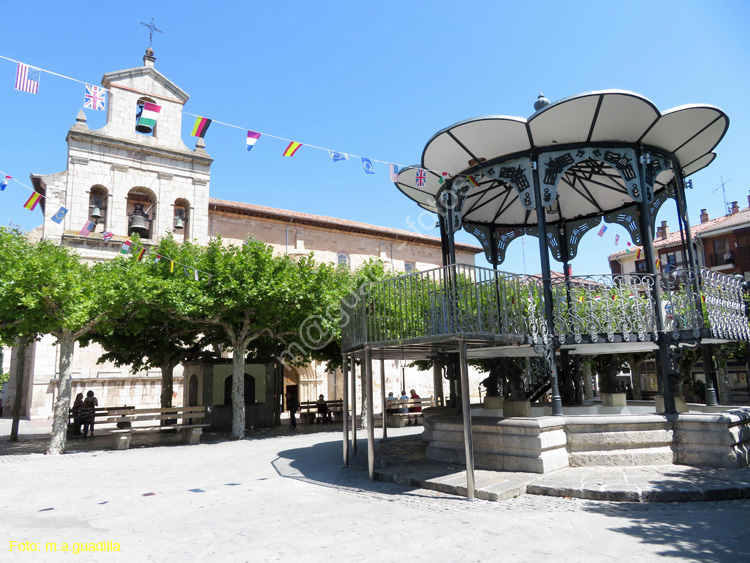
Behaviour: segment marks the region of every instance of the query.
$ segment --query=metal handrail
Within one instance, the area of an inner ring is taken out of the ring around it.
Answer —
[[[614,341],[645,341],[658,339],[657,316],[661,315],[664,331],[670,332],[674,338],[699,338],[708,331],[712,337],[730,340],[750,340],[750,330],[745,316],[744,287],[742,280],[703,268],[697,270],[681,269],[654,276],[647,274],[614,274],[560,278],[547,280],[475,266],[458,264],[415,273],[366,284],[342,300],[342,345],[345,350],[367,343],[401,341],[462,334],[520,337],[529,343],[537,343],[545,337],[543,282],[549,283],[552,290],[554,335],[560,343]],[[655,289],[661,296],[662,310],[657,312],[653,295]]]

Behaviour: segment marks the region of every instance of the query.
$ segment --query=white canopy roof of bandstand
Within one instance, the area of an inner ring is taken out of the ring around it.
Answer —
[[[436,198],[445,185],[444,174],[449,178],[471,174],[480,167],[577,145],[642,147],[643,151],[654,151],[662,156],[676,158],[685,177],[707,166],[716,156],[712,151],[724,136],[729,124],[728,116],[715,106],[697,104],[680,106],[661,113],[649,99],[632,92],[617,90],[607,90],[576,95],[547,105],[527,119],[507,116],[487,116],[461,121],[438,132],[427,143],[423,152],[421,165],[407,167],[401,170],[395,183],[398,189],[425,209],[437,213]],[[559,209],[547,213],[547,222],[592,217],[633,204],[620,173],[605,163],[587,161],[570,168],[560,178],[557,185]],[[536,225],[537,215],[522,206],[518,192],[502,180],[482,178],[468,195],[463,210],[463,222],[509,226]],[[657,176],[654,189],[657,194],[673,178],[674,172],[668,168]],[[426,175],[425,186],[417,186],[417,173],[420,168]]]

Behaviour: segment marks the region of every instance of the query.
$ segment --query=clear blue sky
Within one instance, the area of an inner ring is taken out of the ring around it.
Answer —
[[[693,224],[704,207],[713,218],[724,213],[721,178],[725,180],[727,200],[746,206],[750,185],[746,151],[750,137],[749,81],[750,41],[750,3],[743,1],[663,1],[597,2],[593,1],[473,2],[358,2],[260,1],[123,3],[8,2],[4,6],[3,56],[99,85],[103,73],[140,66],[149,31],[138,22],[152,19],[165,34],[154,34],[155,67],[191,95],[184,111],[301,142],[403,165],[416,164],[430,135],[456,121],[492,113],[528,117],[540,90],[552,101],[582,92],[612,88],[632,90],[651,99],[661,110],[688,103],[709,103],[723,109],[730,117],[730,129],[717,149],[718,157],[711,166],[693,176],[694,190],[687,195]],[[333,163],[325,152],[304,147],[292,158],[281,157],[287,143],[264,136],[248,154],[243,132],[213,123],[206,137],[207,150],[214,159],[210,196],[407,229],[421,211],[389,182],[387,165],[375,163],[375,175],[364,175],[359,159]],[[28,173],[50,174],[66,168],[65,136],[83,103],[83,85],[44,73],[38,96],[13,90],[16,65],[0,59],[0,103],[3,108],[3,134],[0,140],[0,169],[29,185]],[[603,238],[588,234],[573,265],[575,274],[608,272],[607,255],[624,247],[614,247],[614,235],[625,230],[611,225]],[[15,223],[28,230],[41,223],[41,213],[21,208],[29,193],[13,182],[0,196],[0,224]],[[514,241],[502,269],[523,273],[522,243]],[[539,272],[536,238],[527,238],[526,272]],[[87,111],[90,128],[104,124],[104,112]],[[192,117],[183,121],[183,139],[192,148]],[[658,217],[676,227],[675,213],[668,204]],[[462,232],[461,241],[475,242],[472,236]],[[437,229],[418,230],[438,236]]]

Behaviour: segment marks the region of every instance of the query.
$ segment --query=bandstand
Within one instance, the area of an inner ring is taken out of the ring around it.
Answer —
[[[540,95],[531,118],[492,116],[468,119],[441,130],[426,143],[421,164],[401,169],[395,186],[424,209],[439,215],[444,267],[366,285],[342,301],[343,369],[351,368],[353,391],[358,362],[367,398],[369,475],[374,478],[374,453],[372,361],[388,359],[429,360],[433,362],[435,393],[441,405],[425,413],[426,438],[433,458],[466,463],[468,497],[474,496],[474,439],[481,441],[478,464],[492,468],[543,472],[573,464],[661,462],[722,466],[747,465],[747,411],[717,412],[709,347],[750,339],[744,299],[745,281],[697,266],[685,200],[685,178],[709,165],[730,121],[720,109],[706,105],[685,105],[661,113],[652,102],[633,92],[610,90],[576,95],[551,104]],[[575,390],[582,384],[576,359],[589,355],[638,353],[655,352],[659,377],[659,400],[644,407],[597,411],[595,418],[580,417],[582,402],[561,398],[561,387]],[[610,223],[625,227],[633,244],[642,247],[647,271],[635,274],[571,276],[569,266],[584,235]],[[503,365],[505,408],[471,413],[467,362],[472,359],[510,359]],[[687,410],[675,394],[680,384],[678,361],[682,352],[701,346],[707,371],[707,406],[698,413]],[[663,205],[675,205],[683,235],[681,268],[660,267],[654,256],[653,239],[657,214]],[[530,277],[499,271],[510,242],[526,234],[539,240],[541,276]],[[454,235],[461,228],[477,237],[492,268],[455,264]],[[635,443],[627,454],[610,455],[604,463],[595,453],[579,454],[583,444],[598,440]],[[451,386],[451,404],[442,405],[444,368]],[[349,464],[349,417],[344,418],[344,459]],[[563,264],[564,276],[552,276],[549,257]],[[715,423],[716,434],[701,438],[699,429]],[[710,449],[716,440],[726,446],[719,450]],[[356,396],[350,401],[356,418]],[[536,402],[546,393],[549,402]]]

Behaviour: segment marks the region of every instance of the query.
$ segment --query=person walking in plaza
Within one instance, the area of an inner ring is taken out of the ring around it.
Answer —
[[[98,405],[98,401],[93,391],[89,390],[79,410],[79,414],[83,425],[83,437],[87,439],[89,430],[90,430],[92,438],[94,436],[94,432],[95,410]]]
[[[286,393],[287,410],[289,411],[290,417],[290,428],[296,428],[297,425],[296,420],[296,413],[299,408],[299,403],[296,395],[292,393]]]

